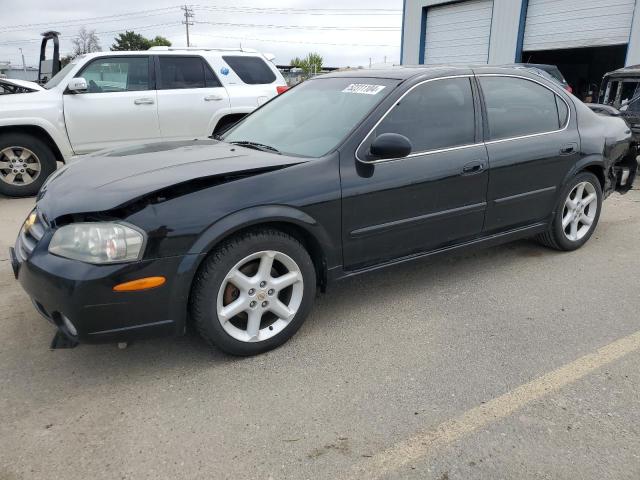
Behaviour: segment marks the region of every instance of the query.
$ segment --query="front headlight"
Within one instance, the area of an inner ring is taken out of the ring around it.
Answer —
[[[127,225],[120,223],[87,222],[70,224],[62,227],[55,232],[49,246],[49,252],[56,255],[89,263],[99,264],[132,261],[139,259],[141,254],[145,238],[143,233]]]

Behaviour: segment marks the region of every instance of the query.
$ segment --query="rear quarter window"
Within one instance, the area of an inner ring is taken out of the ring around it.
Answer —
[[[222,58],[244,83],[249,84],[268,84],[272,83],[276,80],[276,76],[263,59],[258,57],[244,56],[223,56]]]

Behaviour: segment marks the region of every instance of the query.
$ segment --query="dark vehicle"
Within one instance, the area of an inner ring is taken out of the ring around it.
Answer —
[[[568,83],[561,72],[558,67],[554,65],[544,64],[521,63],[509,65],[515,68],[523,68],[530,69],[534,73],[539,73],[543,76],[557,83],[570,93],[573,93],[573,89]]]
[[[636,140],[640,140],[640,65],[638,65],[619,69],[615,71],[607,73],[603,78],[599,95],[599,103],[614,108],[609,112],[602,111],[598,113],[616,115],[615,110],[617,110],[617,114],[628,122]]]
[[[433,67],[329,74],[303,83],[261,107],[216,140],[159,143],[121,149],[81,159],[55,172],[43,187],[10,255],[15,273],[39,312],[57,326],[58,337],[73,342],[123,342],[140,337],[183,334],[189,320],[207,341],[232,354],[249,355],[272,349],[290,338],[305,320],[317,292],[332,282],[402,262],[536,235],[547,246],[561,250],[576,250],[590,238],[597,224],[603,199],[614,191],[631,189],[636,167],[635,158],[628,155],[632,135],[620,118],[598,116],[558,86],[529,73],[512,69]]]

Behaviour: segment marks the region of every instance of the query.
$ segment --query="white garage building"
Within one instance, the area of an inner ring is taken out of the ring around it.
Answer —
[[[596,89],[604,73],[628,65],[640,63],[640,0],[404,0],[401,57],[402,64],[501,64],[519,62],[556,64],[579,95],[585,95],[587,91]]]

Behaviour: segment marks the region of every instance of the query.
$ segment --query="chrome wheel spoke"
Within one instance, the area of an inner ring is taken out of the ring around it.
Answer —
[[[29,184],[33,182],[33,178],[25,169],[25,171],[21,173],[23,184]]]
[[[18,159],[13,149],[14,148],[7,148],[1,151],[0,154],[4,156],[11,161],[17,161]]]
[[[293,312],[282,302],[277,299],[269,305],[269,310],[281,319],[287,321],[293,316]]]
[[[566,228],[572,220],[574,215],[572,211],[568,211],[566,215],[563,217],[562,224],[562,228],[565,229],[567,229]]]
[[[280,276],[271,280],[271,284],[276,291],[279,291],[288,287],[292,285],[298,281],[301,280],[301,276],[299,272],[288,272],[288,273]]]
[[[38,172],[41,170],[41,167],[39,162],[35,162],[33,163],[29,163],[26,168],[29,170],[33,171]]]
[[[259,333],[262,316],[262,313],[256,310],[251,310],[248,315],[247,330],[247,334],[249,337],[249,341],[256,341]]]
[[[8,162],[0,161],[0,169],[10,169],[11,167],[10,163]]]
[[[582,200],[584,192],[584,183],[580,183],[577,187],[576,192],[576,196],[575,194],[574,200],[580,202],[578,201]]]
[[[580,222],[585,225],[590,226],[592,225],[593,221],[594,220],[585,214],[583,214],[580,218]]]
[[[253,285],[252,280],[240,271],[238,270],[234,270],[227,277],[229,281],[239,289],[248,291]]]
[[[271,276],[271,271],[275,255],[275,252],[269,251],[261,255],[258,271],[256,275],[260,281],[265,281],[272,277]]]
[[[219,315],[223,320],[227,321],[247,309],[246,299],[241,296],[241,297],[237,299],[228,305],[224,307],[219,311]]]
[[[8,183],[14,183],[15,181],[16,174],[12,173],[14,172],[9,172],[3,179]]]
[[[575,241],[576,239],[577,241],[578,233],[578,219],[576,219],[571,222],[570,233],[570,239]]]
[[[592,193],[583,199],[583,205],[587,206],[591,204],[593,201],[597,199],[597,195],[594,193]]]
[[[30,158],[32,157],[32,153],[30,150],[24,149],[23,149],[19,157],[19,160],[23,162],[25,162]]]

